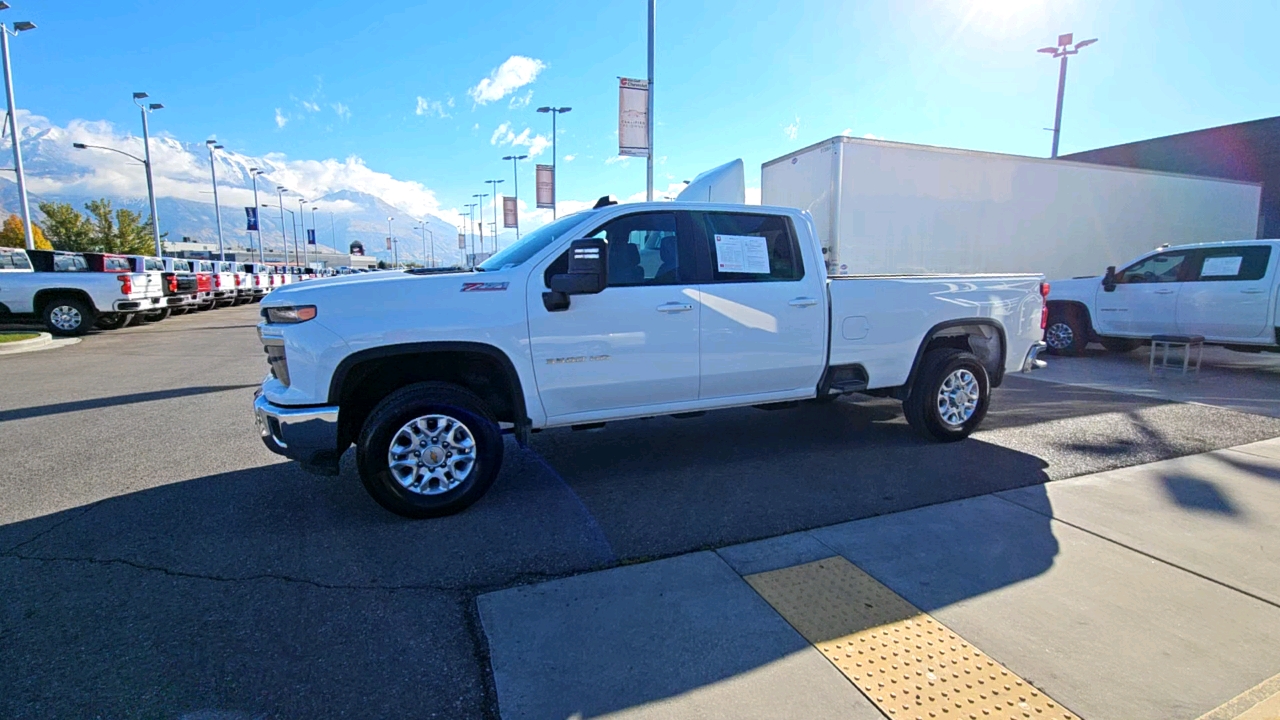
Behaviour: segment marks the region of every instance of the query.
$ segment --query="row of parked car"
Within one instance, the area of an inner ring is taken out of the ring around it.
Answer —
[[[256,302],[276,287],[333,273],[298,266],[128,255],[0,248],[0,317],[38,317],[52,335],[77,337],[92,328],[114,329],[138,323],[160,321],[172,315]]]

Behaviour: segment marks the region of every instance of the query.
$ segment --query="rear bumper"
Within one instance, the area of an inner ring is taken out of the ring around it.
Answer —
[[[1038,355],[1047,348],[1047,344],[1043,341],[1038,341],[1031,346],[1024,360],[1022,367],[1022,372],[1029,372],[1037,369],[1041,369],[1047,366],[1046,362],[1038,359]]]
[[[269,402],[259,389],[255,395],[253,407],[256,422],[263,441],[268,449],[275,453],[300,462],[305,469],[322,474],[337,474],[340,453],[337,446],[339,407],[333,406],[294,408],[277,406]]]
[[[160,297],[146,298],[114,301],[112,310],[115,312],[126,312],[149,311],[165,307]]]

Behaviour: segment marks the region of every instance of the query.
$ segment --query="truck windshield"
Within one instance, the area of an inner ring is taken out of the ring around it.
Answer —
[[[516,243],[490,257],[480,265],[479,269],[486,271],[493,271],[520,265],[552,243],[558,240],[567,232],[597,212],[593,210],[568,215],[527,234]]]

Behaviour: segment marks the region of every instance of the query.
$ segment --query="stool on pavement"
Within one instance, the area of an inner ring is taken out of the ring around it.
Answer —
[[[1149,364],[1149,376],[1154,377],[1157,368],[1162,370],[1178,367],[1168,363],[1170,348],[1180,347],[1182,352],[1182,374],[1186,375],[1192,367],[1190,363],[1192,351],[1195,350],[1195,357],[1194,372],[1199,372],[1203,350],[1204,337],[1197,335],[1174,335],[1163,334],[1152,336]],[[1161,353],[1161,361],[1157,366],[1156,359],[1158,349]]]

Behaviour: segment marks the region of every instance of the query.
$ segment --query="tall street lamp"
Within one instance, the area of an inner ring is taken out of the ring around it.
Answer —
[[[218,235],[219,257],[219,261],[225,261],[225,257],[222,226],[220,214],[220,208],[216,177],[216,165],[214,151],[223,149],[223,145],[217,144],[217,140],[209,140],[205,142],[209,151],[215,208],[215,215]]]
[[[543,113],[551,113],[553,124],[552,143],[553,147],[552,164],[552,199],[553,219],[557,217],[556,199],[558,182],[558,157],[556,145],[557,137],[556,119],[559,114],[570,112],[572,107],[548,107],[539,107],[536,112]]]
[[[519,224],[518,201],[518,169],[517,167],[518,161],[527,159],[527,155],[511,156],[504,156],[502,160],[511,160],[513,164],[513,195],[516,205],[516,220],[515,227],[516,239],[519,240],[520,236]]]
[[[277,188],[279,204],[282,236],[282,250],[285,265],[289,265],[288,256],[288,239],[285,228],[284,221],[283,192],[287,191],[287,188],[278,185]]]
[[[388,227],[388,238],[392,245],[393,249],[393,267],[399,267],[398,254],[398,242],[395,238],[393,233],[392,226],[393,217],[387,217]]]
[[[293,231],[294,257],[294,264],[299,263],[299,257],[297,225],[297,218],[293,210],[285,208],[284,211],[290,213],[290,221]],[[288,264],[287,245],[286,246],[286,265]]]
[[[308,239],[306,235],[305,216],[303,206],[309,202],[305,199],[299,198],[299,204],[298,221],[301,226],[302,232],[302,247],[303,267],[306,268],[309,264],[309,256]]]
[[[248,169],[253,183],[254,200],[255,214],[259,205],[258,193],[256,181],[257,176],[263,174],[263,171],[256,167]],[[258,236],[259,264],[264,264],[264,253],[260,219],[259,218],[257,232]]]
[[[24,167],[21,154],[16,114],[9,46],[9,35],[17,36],[19,33],[36,28],[33,23],[24,21],[14,22],[12,31],[5,23],[0,23],[0,51],[3,57],[3,70],[8,111],[8,122],[14,158],[14,167],[22,216],[26,249],[30,250],[34,249],[34,239],[30,217],[28,196],[26,191]],[[10,7],[6,2],[0,2],[0,11]]]
[[[474,194],[473,197],[478,199],[478,210],[480,218],[479,229],[479,254],[483,254],[483,229],[484,225],[483,210],[483,200],[489,196],[486,192],[481,194]]]
[[[145,159],[124,151],[109,147],[86,144],[87,143],[73,143],[73,148],[80,150],[91,149],[95,149],[113,152],[123,155],[143,165],[146,170],[148,182],[148,191],[150,203],[152,209],[153,229],[155,225],[155,217],[154,213],[155,205],[155,200],[151,181],[150,162],[149,157]],[[156,255],[158,257],[162,255],[162,249],[158,231],[154,231]]]
[[[647,201],[653,202],[654,138],[654,100],[655,84],[654,80],[655,28],[656,0],[648,0],[648,46],[647,127],[648,152],[647,163]]]
[[[313,232],[316,236],[317,244],[317,261],[319,261],[318,231],[318,228],[316,224],[316,216],[315,214],[318,209],[314,203],[312,203],[312,228]]]
[[[468,222],[467,231],[468,239],[471,244],[470,260],[474,260],[475,247],[474,246],[474,213],[478,203],[473,203],[465,205],[468,209]]]
[[[491,186],[494,218],[494,233],[493,237],[494,241],[494,250],[496,253],[497,247],[497,221],[498,217],[496,185],[504,182],[505,181],[500,179],[496,180],[489,180],[484,181]]]
[[[1096,38],[1083,41],[1073,44],[1073,33],[1059,35],[1057,47],[1043,47],[1036,52],[1048,54],[1055,58],[1061,58],[1055,118],[1052,145],[1051,158],[1056,158],[1058,154],[1065,85],[1068,58],[1072,55],[1078,54],[1079,50],[1097,42]]]
[[[428,256],[427,235],[431,233],[430,258],[430,267],[435,267],[434,250],[434,235],[427,226],[427,221],[425,218],[413,229],[419,229],[422,231],[423,249],[423,254],[424,262],[427,262]]]
[[[161,237],[158,225],[158,216],[154,189],[153,174],[149,145],[149,137],[148,114],[165,106],[159,103],[144,103],[139,101],[150,97],[144,92],[133,92],[133,101],[141,110],[144,145],[145,168],[152,227],[156,257],[162,256]]]

